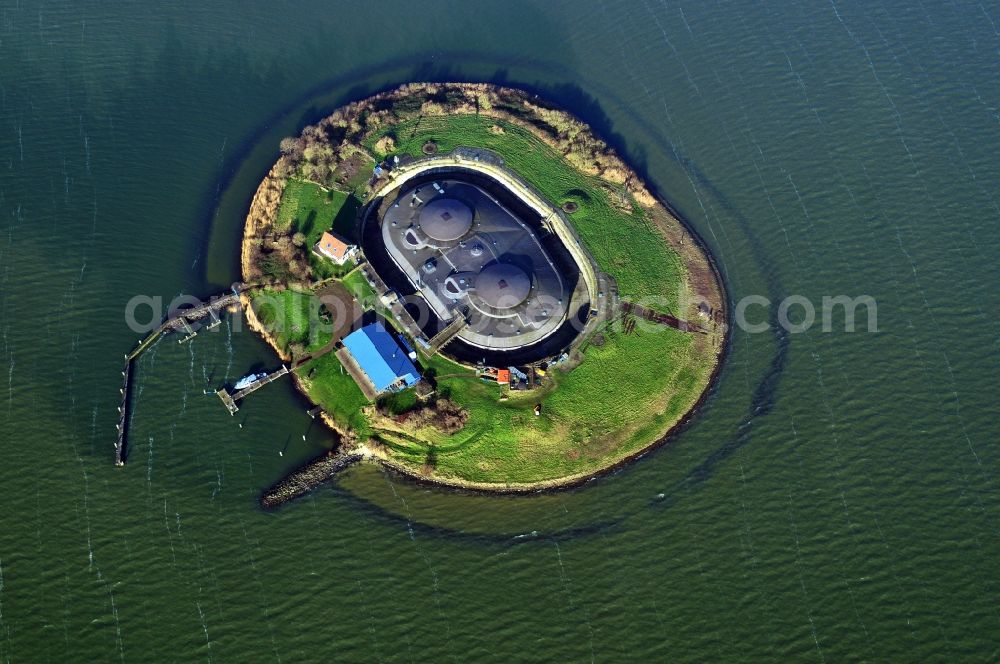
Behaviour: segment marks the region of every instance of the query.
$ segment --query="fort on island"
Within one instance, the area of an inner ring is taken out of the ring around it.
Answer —
[[[242,280],[226,302],[237,299],[249,325],[274,348],[281,370],[246,376],[235,390],[223,385],[217,392],[231,414],[252,391],[287,374],[335,435],[330,452],[273,485],[261,498],[265,508],[284,503],[359,462],[375,463],[425,482],[484,491],[519,492],[575,485],[632,460],[665,440],[695,412],[717,373],[727,340],[726,299],[718,271],[702,242],[585,123],[533,94],[490,84],[410,84],[348,105],[281,143],[281,156],[259,186],[248,213],[241,250]],[[182,315],[163,324],[161,330],[185,330],[190,340],[197,331]],[[127,410],[128,363],[122,407]],[[128,358],[150,346],[146,339]]]
[[[455,338],[475,347],[510,352],[542,341],[565,322],[570,309],[589,305],[590,295],[576,277],[579,272],[569,260],[556,263],[549,253],[567,253],[555,238],[547,252],[538,234],[542,230],[536,213],[531,226],[483,189],[463,180],[461,171],[452,170],[422,186],[412,184],[398,194],[381,219],[381,238],[390,257],[425,303],[435,323],[447,324],[461,317],[466,323]]]
[[[397,170],[380,191],[380,204],[364,219],[363,238],[365,254],[371,266],[395,294],[403,294],[413,325],[409,331],[424,348],[431,348],[430,340],[448,329],[449,353],[456,357],[500,364],[526,364],[566,350],[586,330],[588,319],[598,315],[597,303],[605,294],[598,290],[597,269],[557,207],[530,191],[530,187],[505,168],[497,155],[481,150],[458,150],[449,155],[426,158]]]

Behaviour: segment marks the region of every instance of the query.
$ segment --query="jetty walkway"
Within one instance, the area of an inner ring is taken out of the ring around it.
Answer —
[[[260,288],[258,285],[240,283],[234,285],[231,290],[209,298],[190,308],[181,311],[169,317],[139,341],[132,351],[125,355],[125,363],[122,372],[123,381],[115,447],[115,464],[122,467],[125,463],[127,448],[127,431],[130,382],[133,361],[149,348],[163,335],[173,331],[186,334],[178,343],[190,341],[199,332],[190,323],[206,318],[211,320],[203,329],[212,329],[221,324],[220,312],[240,307],[240,294]]]
[[[221,389],[216,392],[231,415],[235,415],[238,410],[236,402],[260,388],[289,373],[288,367],[283,364],[281,368],[254,382],[249,386],[236,392],[231,394],[224,388]]]

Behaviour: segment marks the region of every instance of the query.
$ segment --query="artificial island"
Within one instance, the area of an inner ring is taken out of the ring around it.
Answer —
[[[300,494],[352,462],[369,461],[427,482],[483,491],[522,492],[577,484],[636,457],[662,441],[697,408],[716,374],[726,342],[725,298],[720,276],[703,245],[669,208],[652,195],[637,175],[584,123],[529,92],[487,84],[410,84],[348,105],[281,143],[281,155],[257,189],[246,220],[241,252],[243,286],[236,294],[251,325],[277,352],[283,369],[269,376],[251,376],[243,392],[218,391],[232,413],[251,383],[289,373],[318,416],[337,434],[332,452],[273,486],[261,499],[268,508]]]

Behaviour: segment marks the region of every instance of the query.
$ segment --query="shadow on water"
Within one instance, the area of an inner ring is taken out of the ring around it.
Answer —
[[[769,309],[769,330],[775,342],[775,349],[766,369],[754,389],[746,415],[731,437],[688,474],[663,501],[658,501],[657,506],[669,505],[672,496],[675,501],[680,490],[690,490],[692,485],[702,484],[713,476],[718,466],[751,441],[755,421],[770,413],[774,406],[777,392],[787,359],[790,340],[789,333],[779,324],[776,308]],[[779,302],[785,295],[779,279],[770,268],[776,264],[754,231],[751,221],[706,175],[699,167],[653,125],[633,111],[628,104],[605,88],[597,86],[603,98],[609,99],[640,128],[647,141],[681,168],[716,202],[737,225],[746,239],[755,263],[765,283],[768,299]],[[596,99],[578,86],[570,83],[547,88],[543,86],[537,89],[538,93],[565,107],[589,124],[617,151],[625,157],[657,198],[698,237],[691,225],[659,190],[649,173],[645,148],[631,149],[621,134],[614,131],[610,118]]]
[[[276,159],[278,139],[272,128],[296,116],[296,130],[320,120],[341,105],[414,81],[444,82],[449,81],[487,82],[521,88],[559,105],[580,118],[630,163],[652,192],[698,237],[690,223],[670,204],[649,175],[648,150],[655,150],[678,166],[722,209],[743,235],[772,302],[783,298],[783,288],[773,269],[776,264],[755,233],[751,221],[704,172],[656,127],[630,108],[629,104],[605,87],[585,80],[587,87],[598,92],[596,97],[575,83],[532,82],[511,76],[509,68],[526,69],[557,80],[580,79],[578,74],[558,65],[529,58],[511,59],[508,67],[495,69],[491,75],[469,75],[464,68],[428,60],[408,68],[413,58],[398,58],[332,78],[299,95],[258,126],[227,158],[219,181],[206,190],[205,228],[218,221],[215,212],[223,195],[241,168],[254,165],[243,164],[261,140],[273,140]],[[658,499],[643,505],[661,508],[676,505],[681,495],[705,484],[731,456],[752,441],[755,425],[772,411],[788,355],[789,337],[779,324],[773,307],[769,319],[775,350],[753,391],[748,410],[730,437]],[[413,519],[337,487],[333,492],[352,501],[364,513],[417,526]],[[552,530],[560,537],[581,537],[615,528],[637,512],[633,508],[598,524]],[[598,97],[613,105],[639,129],[643,145],[630,144],[616,128]],[[440,60],[464,63],[469,66],[492,64],[474,52],[435,53]],[[488,537],[481,533],[469,534],[457,529],[423,523],[420,527],[435,535],[465,534],[478,538]],[[333,92],[352,81],[382,78],[381,85],[355,84],[338,95]],[[252,190],[240,193],[246,210],[253,195]],[[504,497],[503,501],[526,501],[539,496]],[[320,105],[311,102],[321,96],[331,97],[329,103]],[[510,536],[489,536],[491,540],[509,542]],[[242,223],[234,224],[234,235],[242,234]],[[256,167],[261,178],[270,164]],[[201,248],[203,258],[209,248],[205,242]],[[587,490],[587,485],[562,492]],[[719,267],[725,281],[725,266]]]
[[[410,516],[389,509],[360,497],[348,490],[336,486],[330,490],[336,500],[349,503],[362,518],[382,522],[390,526],[397,526],[403,523],[416,534],[432,537],[462,539],[485,544],[507,546],[539,542],[566,541],[607,534],[621,529],[624,525],[624,519],[613,519],[590,522],[586,524],[570,526],[549,531],[535,530],[524,532],[493,532],[478,530],[464,530],[420,520],[416,515]],[[523,497],[506,496],[502,500],[523,500]],[[386,481],[394,482],[399,481],[393,478]]]
[[[771,301],[780,301],[785,296],[779,279],[769,267],[776,264],[753,229],[750,219],[709,179],[705,173],[657,128],[631,109],[630,105],[606,88],[596,86],[602,97],[609,100],[641,130],[647,144],[651,145],[685,171],[736,223],[746,239],[754,260],[765,283]],[[712,477],[718,466],[751,441],[754,424],[758,418],[768,415],[774,406],[778,387],[785,367],[789,345],[789,334],[779,323],[776,310],[770,307],[770,331],[775,341],[775,349],[767,368],[754,389],[747,413],[733,435],[687,475],[664,500],[655,503],[660,506],[669,505],[671,496],[676,500],[679,490],[689,491],[692,485],[702,484]],[[620,133],[615,131],[612,121],[598,100],[579,86],[569,83],[553,85],[517,85],[567,109],[595,129],[596,133],[626,159],[656,197],[704,244],[690,223],[669,201],[650,176],[646,148],[631,147]]]

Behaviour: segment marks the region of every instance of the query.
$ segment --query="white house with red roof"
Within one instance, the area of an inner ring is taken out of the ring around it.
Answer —
[[[321,255],[329,259],[338,265],[342,265],[348,260],[354,256],[358,249],[357,245],[350,244],[338,236],[330,232],[324,232],[322,236],[313,249]]]

